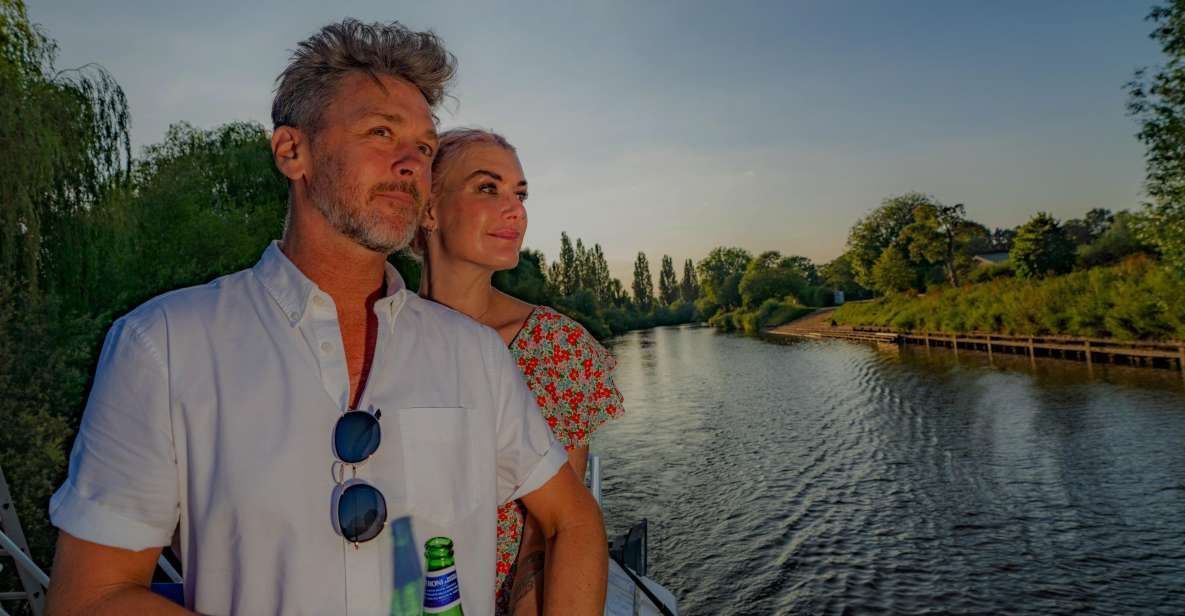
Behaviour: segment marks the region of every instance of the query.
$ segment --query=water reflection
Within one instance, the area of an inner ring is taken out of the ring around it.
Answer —
[[[684,326],[633,333],[612,342],[628,413],[599,432],[593,448],[606,457],[606,518],[614,530],[645,516],[652,521],[652,565],[655,576],[677,591],[686,614],[813,613],[1151,613],[1158,609],[1185,614],[1185,546],[1180,529],[1185,527],[1185,390],[1176,372],[1044,359],[966,351],[871,346],[829,341],[768,342]]]

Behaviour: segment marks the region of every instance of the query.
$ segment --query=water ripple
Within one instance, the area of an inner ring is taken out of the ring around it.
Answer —
[[[643,516],[651,520],[651,574],[678,594],[683,614],[1185,614],[1185,446],[1185,399],[1179,382],[1108,368],[1100,381],[1063,362],[1040,362],[1033,372],[1025,362],[977,357],[976,353],[919,352],[824,341],[775,344],[686,326],[633,333],[611,343],[619,359],[618,383],[626,397],[627,414],[599,431],[592,448],[605,457],[605,510],[611,531],[619,531]]]

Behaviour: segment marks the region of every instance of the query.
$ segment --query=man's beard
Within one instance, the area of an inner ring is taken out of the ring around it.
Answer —
[[[423,209],[423,202],[417,186],[412,182],[390,182],[376,185],[366,192],[358,184],[348,184],[345,165],[333,155],[320,156],[314,155],[316,175],[308,184],[309,200],[336,230],[363,247],[385,255],[389,255],[407,246],[414,236],[418,223],[418,218]],[[371,202],[378,193],[404,192],[411,197],[413,205],[398,205],[385,202],[372,207]],[[405,219],[395,226],[387,222],[379,209],[384,207],[399,207]]]

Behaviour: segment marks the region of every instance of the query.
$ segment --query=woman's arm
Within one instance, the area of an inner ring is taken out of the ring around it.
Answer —
[[[578,616],[600,616],[604,609],[608,570],[607,542],[601,513],[591,494],[566,463],[558,473],[540,488],[524,496],[522,502],[538,521],[541,530],[549,546],[545,568],[544,613]]]
[[[510,603],[513,616],[536,616],[542,613],[543,584],[547,545],[537,520],[527,512],[519,550],[516,560]],[[569,462],[578,478],[584,478],[590,448],[586,446],[573,449],[568,452]]]

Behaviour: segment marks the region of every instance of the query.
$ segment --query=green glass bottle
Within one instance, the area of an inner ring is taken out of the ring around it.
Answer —
[[[433,537],[425,542],[425,555],[427,562],[427,571],[424,584],[423,615],[463,616],[459,581],[455,564],[452,539],[446,537]]]

